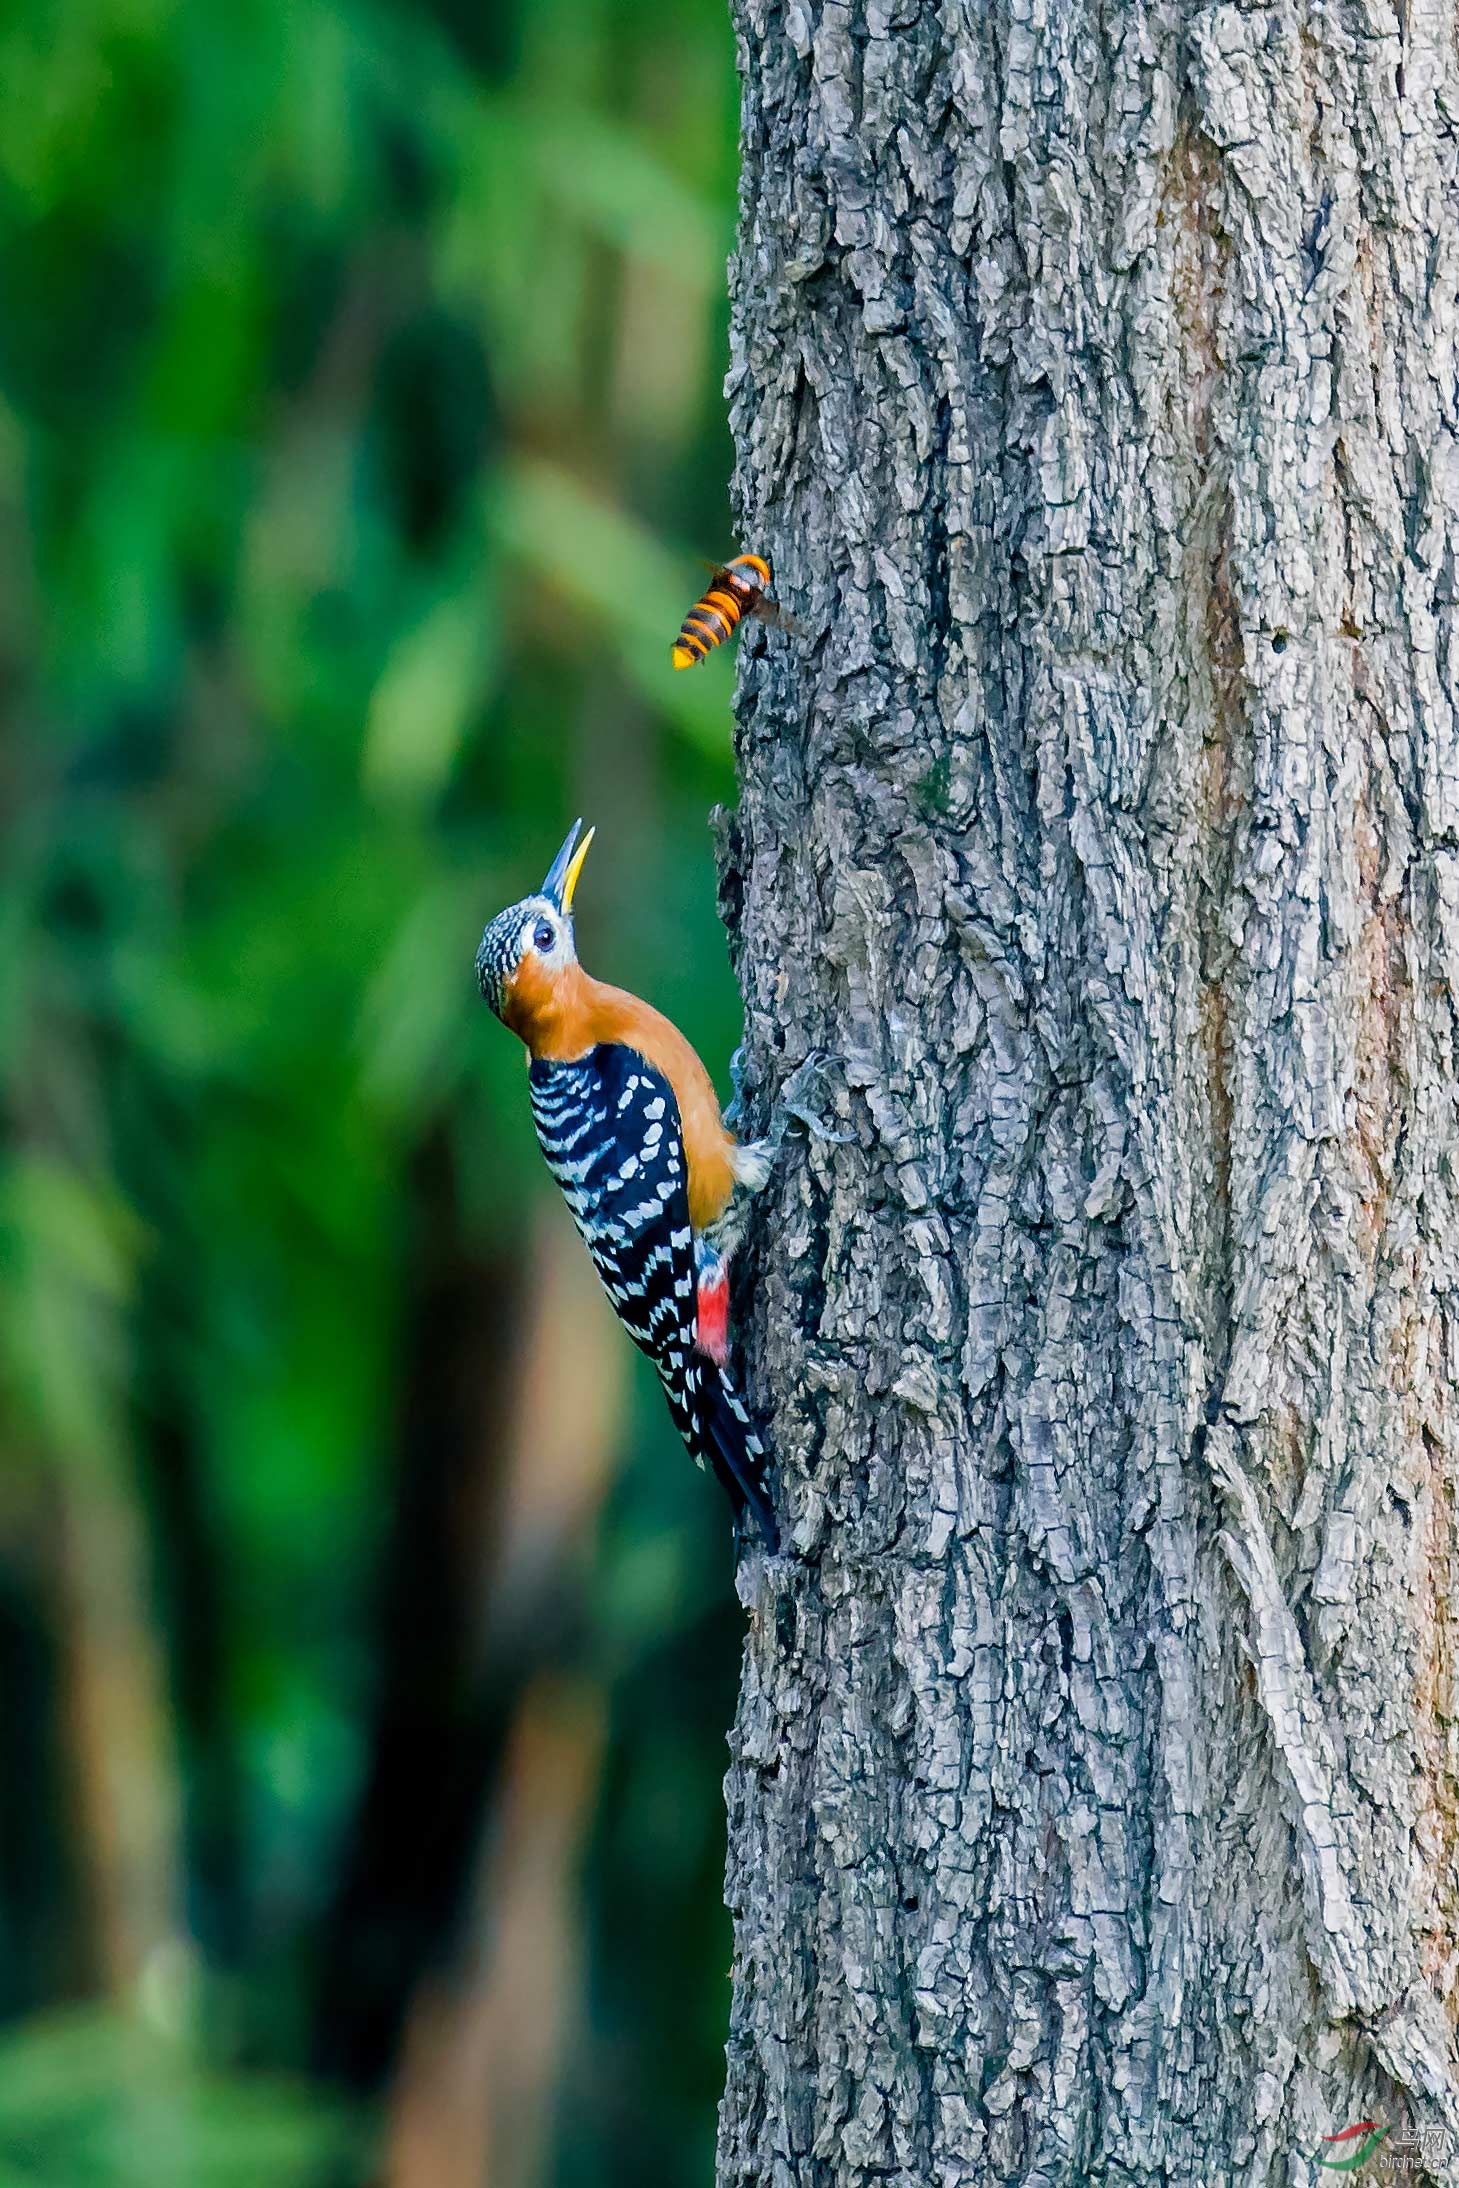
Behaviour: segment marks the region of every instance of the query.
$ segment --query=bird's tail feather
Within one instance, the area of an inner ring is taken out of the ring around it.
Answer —
[[[725,1370],[705,1360],[701,1379],[699,1428],[703,1454],[740,1515],[751,1513],[770,1552],[778,1549],[778,1528],[769,1492],[765,1454],[733,1382]]]

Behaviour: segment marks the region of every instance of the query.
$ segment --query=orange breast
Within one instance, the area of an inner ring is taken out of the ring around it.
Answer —
[[[729,1203],[736,1181],[732,1158],[736,1143],[721,1121],[718,1099],[706,1068],[689,1042],[665,1016],[626,992],[595,980],[575,964],[551,982],[534,983],[531,992],[511,995],[509,1020],[534,1056],[571,1062],[599,1043],[619,1043],[635,1050],[668,1080],[677,1101],[686,1160],[690,1220],[697,1231],[715,1222]]]

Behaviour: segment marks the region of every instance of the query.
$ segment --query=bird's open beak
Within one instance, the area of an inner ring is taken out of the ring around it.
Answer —
[[[580,819],[575,821],[551,866],[540,893],[564,914],[570,915],[577,882],[595,833],[591,827],[574,852],[582,823]]]

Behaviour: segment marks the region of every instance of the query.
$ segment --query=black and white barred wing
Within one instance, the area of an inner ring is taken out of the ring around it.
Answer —
[[[687,1175],[677,1103],[667,1080],[635,1052],[615,1045],[600,1047],[578,1063],[533,1062],[529,1076],[532,1108],[540,1145],[620,1320],[657,1367],[676,1426],[692,1456],[713,1469],[739,1512],[751,1510],[768,1543],[776,1541],[775,1521],[765,1482],[764,1456],[743,1403],[723,1366],[696,1350],[698,1272],[687,1198]]]
[[[668,1082],[633,1051],[610,1045],[573,1064],[534,1062],[529,1076],[532,1110],[542,1150],[618,1314],[632,1337],[666,1372],[679,1367],[695,1336],[696,1268],[688,1207],[686,1169],[677,1105]]]

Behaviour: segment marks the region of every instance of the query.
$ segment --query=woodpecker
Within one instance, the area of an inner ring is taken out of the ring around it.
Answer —
[[[573,897],[594,832],[570,831],[538,892],[506,908],[485,929],[475,965],[482,998],[528,1048],[530,1105],[539,1143],[620,1321],[657,1368],[676,1427],[695,1461],[712,1469],[731,1499],[738,1525],[750,1513],[772,1551],[778,1539],[762,1447],[727,1367],[727,1215],[738,1188],[757,1190],[770,1172],[771,1142],[740,1143],[723,1123],[710,1075],[690,1043],[661,1013],[634,996],[586,974],[575,953]]]

